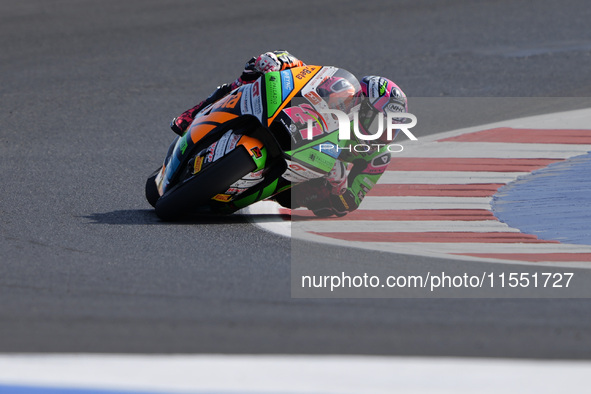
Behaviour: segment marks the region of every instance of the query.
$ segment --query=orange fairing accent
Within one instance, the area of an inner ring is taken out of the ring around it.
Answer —
[[[197,143],[200,140],[206,135],[214,128],[218,126],[217,125],[205,124],[201,124],[201,123],[191,127],[190,132],[193,143]]]
[[[251,149],[257,148],[262,149],[264,145],[259,140],[249,136],[242,136],[237,145],[242,145],[246,148],[249,153],[252,153]]]
[[[287,98],[284,100],[272,117],[268,119],[268,125],[270,126],[274,119],[292,98],[323,68],[320,66],[305,66],[303,67],[298,67],[290,69],[291,72],[294,77],[294,88]],[[303,70],[309,71],[309,73],[304,73]]]
[[[214,122],[221,123],[219,124],[224,123],[228,121],[237,117],[237,115],[235,114],[223,111],[212,111],[211,113],[202,117],[202,121]]]
[[[200,140],[206,135],[214,128],[221,124],[237,117],[237,115],[230,113],[222,111],[216,111],[211,113],[200,118],[200,123],[192,125],[190,129],[191,137],[193,143],[197,143]],[[209,124],[209,122],[214,122],[218,124]]]

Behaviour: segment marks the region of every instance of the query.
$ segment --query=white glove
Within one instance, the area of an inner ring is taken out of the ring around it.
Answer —
[[[273,52],[266,52],[258,57],[255,62],[255,68],[258,72],[263,73],[274,71],[279,71],[281,68],[281,63],[277,57]]]
[[[335,195],[339,195],[343,194],[347,187],[347,171],[345,165],[342,161],[338,160],[335,163],[335,164],[326,178],[326,179],[331,186],[331,194]]]

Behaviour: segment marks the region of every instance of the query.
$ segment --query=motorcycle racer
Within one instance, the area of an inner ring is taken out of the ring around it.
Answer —
[[[311,210],[315,215],[323,217],[333,215],[342,216],[357,209],[366,195],[375,185],[389,164],[391,157],[387,147],[392,141],[377,139],[377,147],[361,151],[351,149],[342,151],[330,173],[326,177],[313,179],[299,184],[272,197],[276,201],[283,206],[289,208],[305,207]],[[390,112],[407,112],[407,98],[400,88],[393,82],[385,78],[377,76],[366,76],[361,79],[361,97],[353,97],[350,93],[356,91],[345,78],[328,78],[318,90],[332,107],[345,110],[354,105],[359,105],[359,115],[358,130],[360,134],[371,136],[371,126],[378,114],[384,113],[386,109]],[[251,58],[246,64],[243,72],[233,83],[221,85],[207,98],[172,120],[171,129],[177,134],[182,136],[200,110],[219,100],[241,85],[252,83],[267,72],[284,70],[305,65],[303,62],[286,51],[265,52],[256,58]],[[344,145],[350,147],[365,141],[355,137]]]

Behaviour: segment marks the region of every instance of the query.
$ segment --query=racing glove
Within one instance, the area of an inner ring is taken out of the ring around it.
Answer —
[[[287,51],[274,51],[263,53],[257,57],[253,57],[247,62],[241,75],[232,85],[233,89],[242,85],[254,82],[258,78],[265,73],[273,71],[280,71],[295,67],[303,66],[305,64]]]
[[[293,187],[291,193],[292,208],[305,207],[312,211],[317,216],[322,217],[326,217],[334,215],[339,216],[344,216],[349,212],[354,210],[358,207],[353,194],[349,189],[346,189],[343,194],[332,194],[331,192],[333,187],[327,179],[323,178],[317,178]]]

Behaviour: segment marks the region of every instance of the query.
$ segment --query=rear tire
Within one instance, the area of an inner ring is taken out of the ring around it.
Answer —
[[[225,192],[233,183],[256,169],[256,165],[247,150],[243,146],[239,146],[225,156],[212,163],[208,167],[192,177],[174,186],[156,201],[155,206],[156,213],[162,220],[169,221],[176,220],[209,202],[211,198],[218,194]]]

